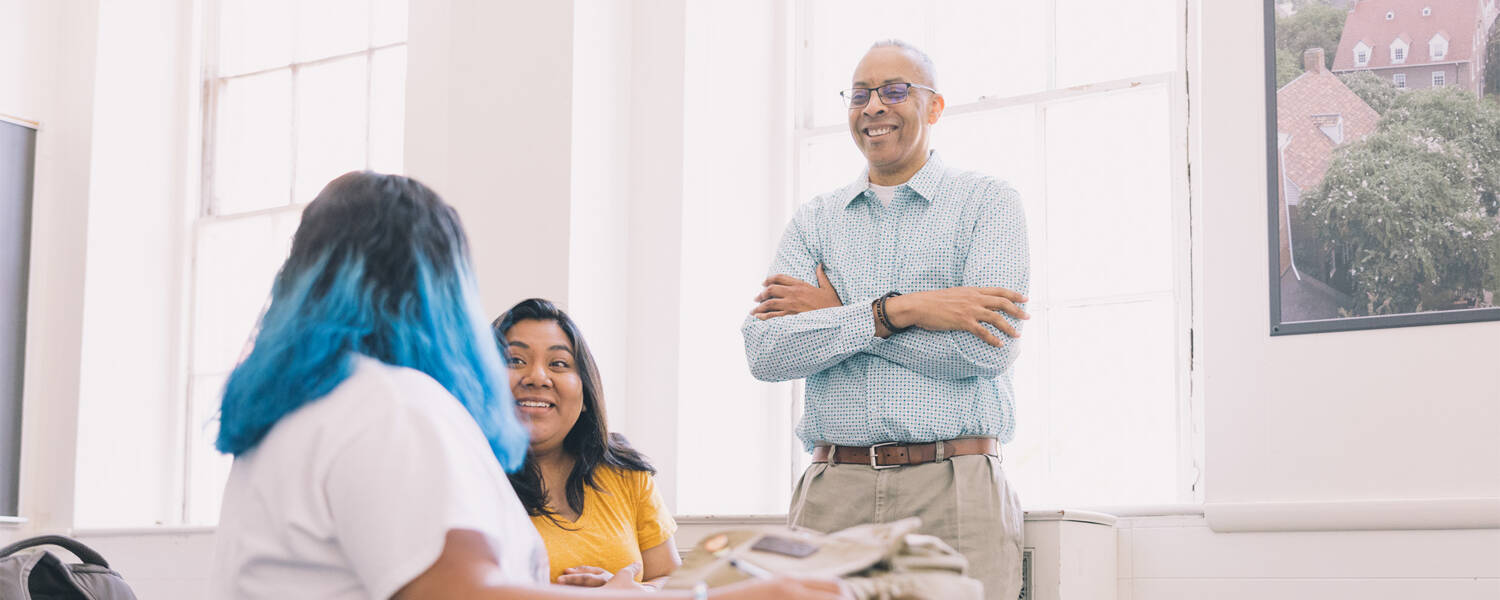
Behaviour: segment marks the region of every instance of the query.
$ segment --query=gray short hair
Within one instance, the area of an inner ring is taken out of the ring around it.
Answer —
[[[936,71],[934,63],[926,53],[914,45],[900,39],[892,38],[876,41],[870,46],[870,50],[887,47],[894,47],[907,52],[915,59],[919,72],[926,80],[923,84],[936,88]]]

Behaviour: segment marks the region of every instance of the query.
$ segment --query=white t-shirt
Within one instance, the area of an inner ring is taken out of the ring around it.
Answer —
[[[225,489],[212,572],[212,598],[388,598],[425,571],[438,559],[450,529],[470,529],[486,534],[499,559],[502,578],[508,582],[546,582],[548,563],[541,541],[476,423],[458,401],[430,376],[412,369],[393,367],[359,355],[351,375],[328,394],[283,417],[254,449],[236,457]]]
[[[868,186],[881,202],[883,206],[888,207],[893,199],[898,186],[888,186],[878,185],[871,182]]]

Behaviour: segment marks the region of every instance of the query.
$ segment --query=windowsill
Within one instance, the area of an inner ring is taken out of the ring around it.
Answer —
[[[1146,505],[1096,506],[1064,509],[1056,507],[1031,507],[1024,509],[1029,518],[1035,515],[1031,520],[1055,520],[1054,515],[1060,511],[1087,513],[1096,513],[1119,518],[1189,516],[1204,516],[1204,508],[1202,504],[1157,504]],[[780,525],[786,523],[786,514],[735,515],[731,514],[690,514],[676,516],[675,520],[681,526],[687,527]]]
[[[0,516],[0,528],[15,528],[25,524],[28,520],[24,517],[14,516]]]
[[[90,537],[94,538],[105,537],[150,536],[173,536],[207,534],[211,534],[216,530],[216,526],[208,525],[148,525],[131,527],[90,527],[78,528],[70,530],[69,535],[75,537]]]

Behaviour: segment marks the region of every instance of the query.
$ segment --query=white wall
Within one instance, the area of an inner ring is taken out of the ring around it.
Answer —
[[[52,530],[69,525],[73,511],[73,479],[80,354],[83,316],[83,289],[89,192],[90,146],[96,30],[98,7],[95,1],[37,2],[26,0],[0,0],[0,67],[0,112],[39,123],[34,193],[24,392],[20,511],[29,521],[23,528],[0,526],[0,542],[37,531]]]
[[[188,228],[194,213],[185,189],[190,158],[188,132],[197,108],[193,101],[198,48],[192,0],[151,0],[127,3],[104,3],[99,8],[88,226],[87,259],[79,391],[78,438],[84,441],[77,454],[75,526],[135,525],[174,522],[181,513],[184,381],[180,341],[187,312],[184,298]]]
[[[1277,337],[1269,337],[1265,174],[1265,133],[1263,116],[1261,4],[1194,0],[1200,18],[1194,44],[1201,60],[1194,74],[1196,123],[1193,174],[1201,217],[1201,323],[1196,336],[1203,371],[1206,429],[1206,502],[1215,503],[1461,498],[1479,499],[1500,513],[1500,374],[1495,349],[1500,336],[1500,322]]]
[[[792,44],[790,2],[752,2],[721,5],[689,2],[686,18],[685,110],[681,117],[685,133],[684,190],[681,208],[680,353],[676,373],[678,380],[678,498],[680,510],[695,514],[719,513],[732,514],[781,512],[790,498],[791,424],[790,384],[766,384],[750,377],[739,326],[753,305],[773,254],[770,231],[780,232],[790,215],[783,213],[792,193],[790,157],[792,124],[790,73]]]
[[[1215,533],[1202,516],[1129,517],[1117,521],[1118,600],[1255,600],[1275,597],[1280,600],[1326,600],[1330,599],[1401,600],[1412,598],[1455,600],[1492,600],[1500,595],[1500,530],[1287,532]]]
[[[585,335],[601,371],[607,414],[612,428],[621,429],[628,420],[626,395],[629,377],[627,344],[629,276],[631,174],[630,170],[632,111],[637,90],[633,80],[633,26],[634,4],[607,0],[579,0],[574,3],[573,39],[588,41],[574,46],[572,81],[573,102],[570,230],[567,250],[569,295],[565,307]]]
[[[485,310],[494,316],[526,297],[567,299],[571,182],[573,2],[548,2],[435,0],[411,3],[408,37],[408,87],[406,107],[405,165],[408,173],[433,188],[458,210],[469,235],[472,257]]]
[[[628,356],[626,360],[628,415],[621,429],[643,453],[664,467],[656,482],[670,509],[676,510],[678,475],[674,466],[678,451],[679,349],[682,209],[684,202],[685,125],[681,115],[685,109],[686,0],[637,3],[632,18],[632,94],[629,160],[631,205],[625,225],[630,230],[628,252],[630,288],[626,291]]]

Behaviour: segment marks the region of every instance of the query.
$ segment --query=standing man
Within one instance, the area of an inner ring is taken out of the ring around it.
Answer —
[[[767,382],[806,378],[805,410],[797,432],[814,457],[793,495],[788,524],[826,531],[914,516],[923,518],[922,532],[941,537],[969,559],[969,575],[984,582],[987,598],[1014,600],[1020,591],[1023,512],[1001,469],[1000,444],[1013,438],[1012,371],[1029,277],[1027,238],[1020,200],[1015,189],[988,176],[948,168],[929,146],[929,135],[946,105],[935,84],[933,63],[923,52],[905,42],[890,40],[875,43],[854,70],[852,89],[844,90],[850,133],[869,165],[852,183],[804,204],[787,227],[757,305],[742,328],[752,375]]]

